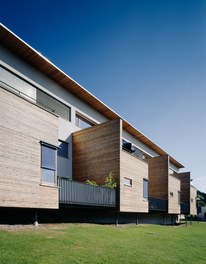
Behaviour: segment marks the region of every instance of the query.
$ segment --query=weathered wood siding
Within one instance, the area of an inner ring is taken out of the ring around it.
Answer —
[[[169,186],[168,203],[168,213],[171,214],[180,214],[180,203],[178,201],[178,192],[180,192],[180,180],[174,176],[173,175],[169,175]],[[171,194],[172,192],[172,196]]]
[[[52,114],[21,98],[1,88],[0,89],[0,206],[7,207],[45,208],[58,208],[58,188],[56,187],[41,186],[41,147],[39,141],[41,140],[56,145],[58,141],[58,118]]]
[[[189,214],[196,215],[197,213],[196,203],[197,189],[196,191],[195,187],[191,186],[191,177],[190,172],[184,172],[182,173],[177,173],[173,174],[181,181],[181,203],[185,203],[189,205]]]
[[[120,159],[120,211],[123,212],[148,212],[148,200],[144,198],[143,197],[143,178],[148,179],[148,164],[145,162],[141,160],[122,150],[121,152]],[[132,187],[124,185],[124,177],[125,177],[132,180]]]
[[[181,182],[181,202],[184,203],[189,204],[190,202],[190,172],[185,172],[181,173],[175,173],[174,176],[178,178]]]
[[[169,157],[167,156],[159,156],[157,157],[151,158],[147,158],[146,161],[148,162],[149,166],[149,196],[161,199],[168,199],[168,176],[169,170]]]
[[[72,133],[72,138],[73,146],[72,144],[73,156],[73,180],[80,181],[93,180],[100,184],[104,184],[105,179],[111,171],[119,185],[120,163],[120,145],[121,131],[122,121],[118,119],[110,121],[76,132]]]
[[[193,215],[197,215],[197,208],[196,204],[197,190],[195,187],[190,185],[190,214]]]

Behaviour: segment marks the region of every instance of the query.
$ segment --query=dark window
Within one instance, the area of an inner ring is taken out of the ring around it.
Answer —
[[[44,183],[55,184],[56,181],[55,180],[56,162],[56,148],[50,145],[48,145],[45,143],[41,143],[41,159],[42,177],[42,182]]]
[[[145,154],[139,149],[131,143],[126,141],[127,140],[122,139],[122,149],[126,150],[127,151],[133,155],[141,159],[145,159]]]
[[[66,142],[59,140],[59,148],[57,152],[57,155],[64,158],[68,158],[68,152],[69,144]]]
[[[40,90],[37,90],[37,99],[36,99],[38,104],[48,110],[55,113],[61,117],[62,118],[66,120],[71,121],[71,108],[67,106],[51,96],[45,93]]]
[[[148,199],[148,180],[147,179],[143,179],[143,197],[146,199]]]
[[[182,192],[178,191],[178,204],[182,203],[181,202],[181,193]]]

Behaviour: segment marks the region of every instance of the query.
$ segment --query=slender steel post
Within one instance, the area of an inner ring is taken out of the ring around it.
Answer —
[[[35,219],[34,226],[37,227],[38,227],[38,217],[37,210],[35,210]]]

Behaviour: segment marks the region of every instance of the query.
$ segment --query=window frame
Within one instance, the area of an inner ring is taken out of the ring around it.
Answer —
[[[123,183],[125,185],[123,186],[132,187],[132,179],[128,178],[129,177],[124,177]],[[125,180],[128,180],[129,182],[130,183],[126,183]]]
[[[53,186],[57,186],[57,149],[59,149],[55,146],[42,141],[40,141],[41,151],[41,162],[40,166],[41,170],[41,185]],[[45,158],[44,157],[45,153],[46,154],[46,148],[54,151],[54,153],[50,153],[52,159],[53,159],[52,163],[54,164],[50,165],[49,166],[49,161]],[[44,175],[43,176],[43,172],[50,172],[52,171],[53,173],[53,180],[51,181],[47,181],[43,179]]]
[[[85,129],[91,127],[95,125],[95,122],[94,122],[88,118],[84,116],[78,112],[76,112],[75,115],[75,126],[81,128],[81,129]],[[88,125],[89,126],[85,127],[81,126],[81,121]]]
[[[148,188],[148,179],[144,178],[143,178],[143,198],[147,200],[148,200],[149,195]],[[145,193],[145,186],[146,188],[147,186],[146,195]],[[146,183],[146,186],[145,185]]]
[[[171,198],[174,197],[174,192],[172,191],[170,191],[170,196]]]

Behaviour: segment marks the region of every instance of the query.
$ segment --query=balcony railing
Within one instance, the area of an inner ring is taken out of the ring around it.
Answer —
[[[94,186],[80,182],[73,181],[66,178],[58,178],[59,194],[59,203],[62,204],[84,205],[91,206],[117,207],[116,206],[116,190],[98,186]]]
[[[189,214],[189,204],[185,203],[181,203],[181,214]]]
[[[149,197],[149,210],[152,211],[161,211],[166,212],[167,210],[168,205],[168,201],[167,200],[151,197]]]

